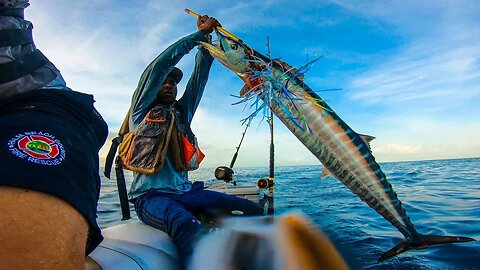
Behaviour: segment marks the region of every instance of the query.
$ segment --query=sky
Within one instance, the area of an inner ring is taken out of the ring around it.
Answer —
[[[25,11],[26,19],[34,23],[34,39],[37,46],[61,71],[70,89],[95,95],[96,107],[109,125],[110,141],[117,131],[129,107],[132,94],[145,67],[171,43],[197,30],[195,18],[184,12],[185,8],[217,18],[224,28],[238,36],[259,52],[267,54],[267,36],[270,42],[271,58],[279,58],[293,66],[300,66],[317,57],[321,57],[306,74],[305,82],[320,95],[354,131],[377,137],[371,143],[373,154],[379,162],[480,157],[480,15],[480,5],[477,1],[443,0],[354,1],[336,0],[307,1],[265,0],[260,1],[122,0],[34,0]],[[232,105],[240,100],[231,95],[237,95],[243,84],[239,77],[215,61],[212,67],[204,95],[193,121],[192,128],[206,157],[202,166],[207,167],[229,165],[244,130],[241,121],[252,112],[243,105]],[[268,166],[270,137],[268,124],[259,117],[253,121],[245,136],[235,166]],[[315,165],[320,163],[278,120],[274,118],[275,165]],[[193,67],[195,48],[176,65],[183,70],[185,76],[178,88],[181,95]],[[105,156],[109,146],[108,142],[100,152],[101,157]],[[327,89],[340,89],[337,91],[321,91]]]

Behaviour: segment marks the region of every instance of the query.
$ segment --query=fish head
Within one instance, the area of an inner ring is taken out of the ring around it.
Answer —
[[[201,46],[210,52],[211,55],[226,67],[231,70],[239,76],[245,81],[247,80],[247,74],[252,67],[251,59],[254,52],[249,46],[239,39],[233,36],[231,37],[224,34],[216,30],[217,42],[218,43],[214,44],[204,42],[200,42]]]

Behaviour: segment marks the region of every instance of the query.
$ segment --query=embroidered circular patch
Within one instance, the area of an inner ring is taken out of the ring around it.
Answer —
[[[55,165],[59,165],[65,158],[65,149],[61,142],[52,135],[48,133],[38,132],[33,131],[31,132],[25,132],[22,134],[17,134],[16,136],[9,140],[8,145],[10,152],[14,155],[20,158],[37,164],[50,166]]]

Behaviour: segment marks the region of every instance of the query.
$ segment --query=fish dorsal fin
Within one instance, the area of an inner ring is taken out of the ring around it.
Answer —
[[[251,91],[251,88],[245,84],[241,89],[239,93],[241,97],[243,97],[248,96]]]
[[[323,165],[322,175],[321,179],[324,180],[325,180],[327,176],[331,176],[334,177],[332,173],[324,166]]]
[[[369,149],[370,151],[371,149],[370,142],[376,138],[374,137],[369,135],[363,134],[358,134],[361,139],[366,143]]]

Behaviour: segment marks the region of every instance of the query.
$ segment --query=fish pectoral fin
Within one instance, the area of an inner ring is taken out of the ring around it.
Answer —
[[[248,96],[251,91],[252,91],[250,87],[245,84],[241,89],[239,93],[240,96],[243,97]]]
[[[365,142],[371,152],[370,142],[374,140],[376,137],[364,134],[358,134],[359,137]]]
[[[469,237],[451,236],[446,236],[424,235],[420,236],[421,241],[417,242],[413,242],[406,240],[402,241],[393,248],[384,253],[377,261],[380,262],[386,260],[409,250],[416,249],[418,250],[427,248],[433,245],[452,243],[469,242],[477,240]]]
[[[335,177],[334,176],[324,165],[322,172],[322,174],[321,179],[323,180],[327,179],[325,178],[329,176]]]

